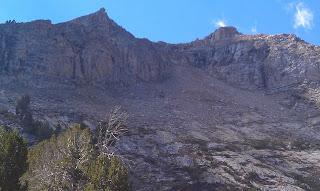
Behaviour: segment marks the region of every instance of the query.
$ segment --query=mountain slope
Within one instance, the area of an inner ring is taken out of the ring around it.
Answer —
[[[292,35],[245,35],[241,34],[233,27],[220,28],[206,38],[183,44],[154,43],[144,39],[137,39],[108,18],[103,8],[99,12],[64,23],[53,25],[48,21],[35,21],[28,23],[5,24],[0,25],[1,43],[0,108],[13,112],[16,100],[26,93],[31,95],[31,107],[37,119],[47,121],[53,125],[58,123],[66,125],[76,122],[83,122],[92,128],[107,115],[110,109],[119,104],[131,115],[127,123],[132,131],[120,140],[118,150],[124,160],[131,168],[134,185],[137,190],[233,190],[240,189],[283,190],[316,190],[320,173],[319,141],[320,115],[318,108],[319,92],[319,47],[307,43]],[[5,124],[18,129],[20,125],[15,123],[0,113],[0,124]]]

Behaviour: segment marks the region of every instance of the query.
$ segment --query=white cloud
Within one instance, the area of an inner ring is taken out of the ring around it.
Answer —
[[[251,32],[253,33],[257,33],[257,29],[255,25],[254,27],[251,28]]]
[[[286,10],[287,14],[292,11],[293,11],[294,7],[296,4],[295,2],[291,2],[291,3],[285,5],[284,8]]]
[[[305,28],[310,29],[312,28],[313,14],[309,9],[305,7],[303,3],[302,4],[301,2],[296,5],[296,12],[294,16],[294,28],[296,29],[300,27],[301,27]]]
[[[226,25],[224,21],[218,20],[220,21],[216,21],[215,24],[217,27],[225,27]]]

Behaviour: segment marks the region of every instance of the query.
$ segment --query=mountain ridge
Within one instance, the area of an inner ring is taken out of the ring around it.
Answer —
[[[130,130],[118,143],[117,152],[132,171],[132,178],[135,190],[243,190],[248,189],[271,190],[316,190],[320,176],[319,142],[320,138],[320,74],[320,48],[305,42],[292,34],[270,35],[259,34],[253,35],[240,34],[234,27],[226,27],[218,29],[203,39],[187,43],[173,44],[161,42],[156,43],[145,39],[138,39],[109,19],[103,8],[96,13],[66,22],[52,25],[50,21],[41,20],[22,24],[0,24],[0,123],[21,131],[25,137],[30,137],[16,120],[6,117],[15,115],[15,105],[17,100],[27,93],[31,96],[31,110],[35,119],[48,123],[53,127],[59,124],[66,129],[74,123],[83,123],[94,129],[99,121],[103,121],[111,109],[119,105],[132,116],[128,118],[127,125]]]
[[[111,20],[102,8],[98,12],[71,20],[71,21],[52,25],[51,21],[45,20],[34,21],[29,23],[5,24],[0,25],[2,33],[0,51],[3,55],[0,60],[0,67],[2,74],[9,72],[31,78],[34,76],[39,77],[57,76],[64,80],[80,81],[85,83],[106,84],[131,84],[141,81],[159,81],[164,80],[170,76],[170,67],[178,62],[185,62],[194,66],[208,69],[213,75],[243,88],[277,88],[281,86],[289,86],[295,83],[300,84],[305,80],[312,81],[319,81],[319,68],[320,62],[316,55],[320,53],[319,47],[305,43],[292,34],[270,35],[259,34],[255,35],[244,35],[240,33],[233,27],[221,27],[203,39],[187,43],[173,44],[152,42],[146,39],[138,39]],[[308,54],[312,54],[310,59],[301,59],[294,54],[305,54],[308,49]]]

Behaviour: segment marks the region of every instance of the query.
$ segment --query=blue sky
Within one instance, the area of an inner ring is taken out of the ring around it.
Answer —
[[[98,0],[0,0],[0,23],[14,19],[18,22],[25,22],[40,19],[50,19],[54,23],[64,22],[72,19],[98,11],[101,7],[105,8],[108,16],[134,35],[139,38],[147,38],[152,41],[163,41],[171,43],[191,42],[197,38],[201,39],[208,35],[221,26],[235,26],[240,33],[249,34],[261,33],[268,34],[293,33],[309,43],[320,45],[320,0],[226,0],[222,1],[208,0]]]

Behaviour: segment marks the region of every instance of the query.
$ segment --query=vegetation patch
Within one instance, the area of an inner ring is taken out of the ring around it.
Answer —
[[[3,115],[9,112],[6,110],[0,109],[0,114]]]
[[[207,142],[203,140],[199,139],[196,138],[191,136],[188,136],[184,139],[180,141],[186,144],[198,145],[199,146],[199,150],[203,152],[205,153],[203,154],[209,154],[211,150],[212,149],[208,148]]]
[[[244,190],[252,191],[250,190],[254,191],[252,190],[257,190],[259,189],[255,188],[251,182],[257,182],[266,184],[266,182],[260,178],[258,174],[255,172],[249,172],[247,175],[246,174],[242,180],[242,183],[246,184],[249,187]]]
[[[287,146],[284,142],[284,141],[277,139],[260,139],[262,140],[256,139],[250,139],[252,140],[247,140],[244,144],[254,148],[258,150],[267,150],[265,149],[272,150],[284,150],[288,147]]]
[[[300,174],[294,173],[286,174],[290,177],[296,180],[295,184],[300,187],[306,190],[319,190],[320,186],[320,172],[316,172],[312,171],[311,172],[308,176],[304,176]]]
[[[28,169],[27,158],[28,149],[27,148],[27,142],[21,137],[17,131],[5,131],[4,127],[0,127],[0,190],[8,190],[6,191],[12,190],[12,191],[16,190],[20,190],[20,186],[19,179]]]
[[[98,142],[97,144],[93,144],[92,135],[89,129],[81,129],[79,123],[57,137],[53,136],[51,139],[42,142],[29,151],[28,158],[29,169],[27,171],[21,178],[22,185],[25,185],[30,190],[85,190],[89,191],[100,190],[132,190],[131,183],[128,182],[128,168],[121,163],[119,157],[105,153],[105,149],[101,149],[103,146],[103,142]],[[99,139],[107,140],[109,138],[100,136]]]
[[[154,159],[150,157],[144,157],[144,162],[154,165],[157,163],[156,159]]]
[[[230,191],[230,190],[234,191],[238,191],[243,190],[237,187],[239,186],[231,184],[226,184],[216,183],[210,184],[206,182],[202,182],[198,181],[194,183],[190,183],[188,182],[178,185],[180,186],[175,186],[170,189],[171,190],[181,190],[185,191],[196,190],[207,190],[224,191]]]
[[[192,167],[190,167],[186,166],[181,169],[181,171],[185,172],[190,175],[191,179],[196,180],[198,180],[201,176],[201,175],[206,169],[203,167],[199,165],[196,166]]]
[[[297,100],[305,101],[309,99],[307,96],[308,95],[302,94],[298,94],[295,93],[291,94],[292,97]]]
[[[320,149],[320,143],[318,142],[312,142],[300,140],[299,141],[297,140],[298,141],[293,141],[291,144],[292,148],[295,149],[300,150],[315,149]]]
[[[159,143],[155,140],[151,138],[147,138],[146,141],[148,142],[153,146],[158,144]]]
[[[225,149],[230,151],[237,152],[241,151],[242,149],[238,144],[234,143],[229,143],[231,144],[228,144],[224,147]]]
[[[234,177],[236,176],[236,175],[233,169],[232,169],[228,167],[223,167],[223,170],[227,173]]]
[[[4,109],[0,110],[0,115],[4,116],[4,118],[6,118],[8,120],[12,121],[17,119],[18,118],[16,114],[15,116],[15,114],[8,111],[9,110],[2,110]]]
[[[221,146],[210,148],[210,150],[218,152],[229,151],[238,152],[242,151],[242,149],[239,145],[239,143],[229,143],[223,146]]]
[[[156,130],[155,129],[151,129],[139,127],[137,130],[139,134],[143,135],[147,135],[151,134],[152,135],[156,135]]]
[[[205,142],[200,144],[199,145],[199,149],[204,152],[206,153],[210,151],[210,150]]]
[[[7,118],[7,119],[12,121],[17,119],[18,118],[17,115],[16,115],[13,113],[8,112],[4,114],[5,118]]]
[[[33,119],[33,116],[29,106],[30,102],[30,96],[27,94],[17,101],[16,108],[16,112],[17,116],[14,117],[20,119],[23,128],[25,132],[34,135],[38,138],[38,141],[42,141],[48,139],[54,134],[58,135],[60,133],[61,127],[59,124],[54,132],[53,128],[48,124],[50,123],[46,123]]]
[[[187,144],[192,144],[205,145],[207,144],[206,141],[196,138],[192,136],[189,135],[182,141]]]

